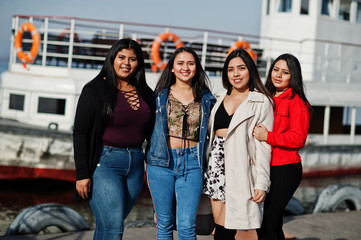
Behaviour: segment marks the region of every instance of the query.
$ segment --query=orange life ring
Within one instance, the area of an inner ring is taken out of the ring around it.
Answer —
[[[227,55],[228,55],[233,51],[236,49],[241,49],[241,48],[247,51],[254,61],[257,57],[257,56],[254,52],[252,48],[251,50],[250,44],[246,41],[238,41],[236,42],[230,47]]]
[[[154,63],[153,67],[152,65],[152,71],[157,73],[157,69],[165,70],[163,69],[165,68],[167,63],[162,61],[159,51],[161,44],[161,42],[172,41],[176,45],[176,49],[184,46],[183,42],[182,42],[176,34],[167,32],[159,35],[153,42],[151,50],[151,56]]]
[[[40,43],[40,35],[36,28],[32,23],[28,22],[27,22],[23,24],[22,24],[16,35],[15,42],[15,49],[17,53],[18,58],[25,64],[26,63],[33,63],[37,55],[39,49]],[[27,55],[22,49],[22,39],[25,32],[30,32],[32,36],[33,41],[31,49],[29,53]]]

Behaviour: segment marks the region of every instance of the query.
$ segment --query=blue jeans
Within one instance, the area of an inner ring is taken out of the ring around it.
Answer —
[[[177,228],[179,240],[196,239],[195,224],[197,210],[202,190],[203,179],[201,170],[197,158],[197,146],[183,149],[169,149],[170,161],[169,167],[164,167],[151,165],[147,164],[147,176],[148,184],[153,201],[157,222],[157,240],[173,240],[173,231],[175,220]]]
[[[144,177],[144,155],[141,148],[119,148],[104,146],[100,160],[93,175],[92,184],[92,192],[90,200],[90,205],[96,219],[96,225],[93,240],[117,240],[122,239],[124,227],[124,220],[130,212],[140,193],[142,188]]]

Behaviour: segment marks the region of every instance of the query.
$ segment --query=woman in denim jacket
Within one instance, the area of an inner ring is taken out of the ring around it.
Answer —
[[[155,90],[156,98],[156,116],[154,129],[150,142],[150,147],[147,153],[147,181],[152,196],[157,223],[157,240],[173,239],[173,230],[176,223],[179,239],[196,239],[195,228],[195,222],[197,210],[202,190],[203,179],[202,175],[205,163],[207,140],[207,125],[211,109],[216,101],[208,86],[208,78],[200,63],[197,55],[192,49],[183,47],[177,49],[171,57],[158,82]]]

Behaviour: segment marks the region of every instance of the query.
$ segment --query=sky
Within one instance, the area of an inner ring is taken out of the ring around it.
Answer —
[[[187,27],[201,28],[254,35],[259,35],[261,18],[261,8],[262,0],[225,0],[221,1],[207,0],[183,0],[179,1],[169,0],[93,0],[0,0],[0,14],[1,18],[0,25],[1,32],[0,37],[0,61],[7,61],[9,57],[9,52],[11,32],[11,24],[12,16],[17,14],[30,15],[41,15],[64,16],[111,20],[140,23],[157,24]]]

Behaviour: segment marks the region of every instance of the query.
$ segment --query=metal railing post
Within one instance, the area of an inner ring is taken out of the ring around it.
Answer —
[[[325,108],[324,117],[323,135],[323,143],[326,144],[328,143],[329,130],[330,114],[330,106],[326,106]]]
[[[350,143],[353,144],[355,143],[355,139],[356,127],[356,114],[357,112],[356,107],[352,107],[351,115],[351,119],[350,134]]]
[[[329,56],[328,52],[329,54],[329,43],[326,43],[325,46],[325,50],[324,54],[325,58],[325,63],[324,68],[322,72],[322,76],[321,81],[324,82],[326,81],[326,74],[329,63],[328,54]]]
[[[74,40],[75,24],[75,20],[73,19],[71,19],[70,35],[68,36],[70,36],[69,41],[69,46],[68,50],[69,48],[68,57],[68,63],[67,67],[70,69],[72,65],[72,61],[74,45]]]
[[[119,27],[119,39],[123,39],[124,37],[124,24],[120,24]]]
[[[207,47],[208,35],[208,31],[205,31],[204,34],[203,43],[202,50],[202,54],[201,63],[204,69],[205,69],[206,61]]]
[[[43,41],[42,62],[42,66],[46,66],[47,49],[48,41],[48,18],[45,18],[44,25],[44,30]]]
[[[11,65],[11,64],[16,63],[16,53],[14,45],[16,35],[18,31],[19,27],[19,16],[16,16],[16,17],[12,19],[12,29],[14,30],[14,34],[12,34],[10,44],[10,52],[9,65],[9,69]]]

